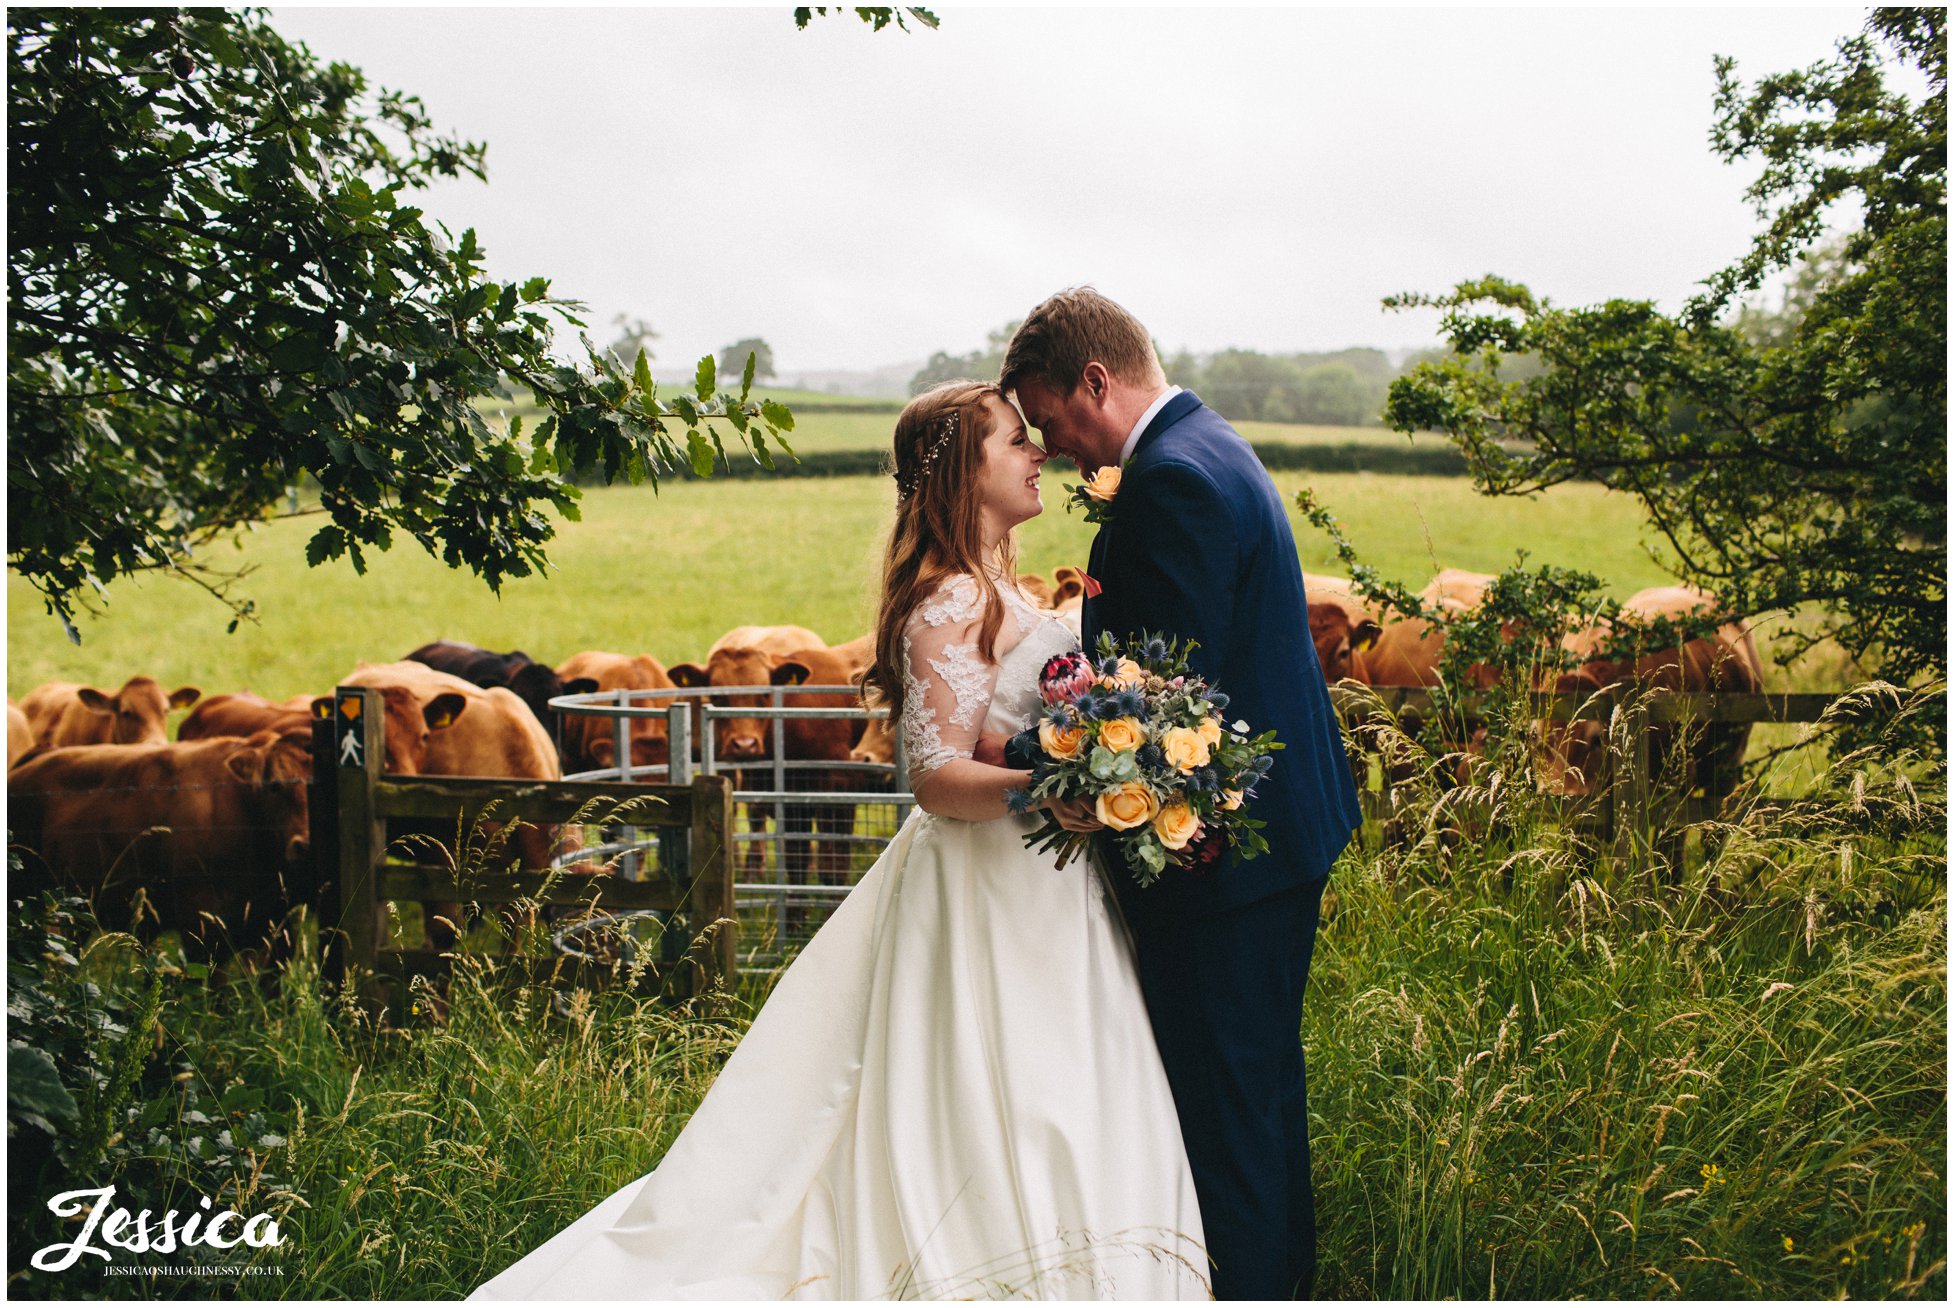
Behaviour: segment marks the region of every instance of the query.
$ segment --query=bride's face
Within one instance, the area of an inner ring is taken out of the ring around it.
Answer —
[[[983,402],[991,418],[991,429],[982,446],[983,460],[977,479],[981,505],[1003,532],[1043,512],[1038,475],[1049,454],[1032,441],[1022,419],[1014,407],[996,396],[986,396]]]

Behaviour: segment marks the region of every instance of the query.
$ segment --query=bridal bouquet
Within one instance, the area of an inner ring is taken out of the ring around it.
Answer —
[[[1097,661],[1075,651],[1051,658],[1040,675],[1043,712],[1013,743],[1033,762],[1031,785],[1010,795],[1012,809],[1021,814],[1046,797],[1089,800],[1121,849],[1140,886],[1151,885],[1171,866],[1206,872],[1232,847],[1246,860],[1267,850],[1258,822],[1247,815],[1246,802],[1272,763],[1271,751],[1283,748],[1270,731],[1251,737],[1249,723],[1223,721],[1229,698],[1187,671],[1186,655],[1194,649],[1144,634],[1124,650],[1110,635],[1102,635]],[[1028,848],[1058,851],[1060,867],[1085,848],[1092,838],[1049,821],[1025,838]]]

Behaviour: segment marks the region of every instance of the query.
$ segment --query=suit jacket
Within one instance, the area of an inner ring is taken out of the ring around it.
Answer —
[[[1225,910],[1325,876],[1361,819],[1354,782],[1310,634],[1301,568],[1283,500],[1246,440],[1190,391],[1172,397],[1148,426],[1126,466],[1108,520],[1095,538],[1088,570],[1102,590],[1084,603],[1085,648],[1093,654],[1101,631],[1122,639],[1146,631],[1199,643],[1188,663],[1229,699],[1225,720],[1246,720],[1253,733],[1273,729],[1283,746],[1249,804],[1249,815],[1262,821],[1270,852],[1248,861],[1231,858],[1208,874],[1174,871],[1146,893],[1194,911]]]

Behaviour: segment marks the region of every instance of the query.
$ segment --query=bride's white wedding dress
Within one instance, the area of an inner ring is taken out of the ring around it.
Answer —
[[[693,1116],[654,1171],[624,1188],[475,1292],[477,1298],[1206,1298],[1207,1268],[1193,1182],[1117,904],[1090,859],[1060,869],[1022,845],[1031,818],[967,822],[917,811],[784,974]],[[1013,734],[1034,718],[1043,663],[1078,642],[1063,624],[1010,591],[995,664],[978,658],[979,586],[966,575],[947,582],[907,623],[903,733],[912,782],[973,749],[978,733]]]

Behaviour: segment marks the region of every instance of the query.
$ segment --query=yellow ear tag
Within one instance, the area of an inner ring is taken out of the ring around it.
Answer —
[[[454,719],[452,714],[444,712],[437,717],[431,725],[435,729],[440,729],[445,728],[451,724]]]

